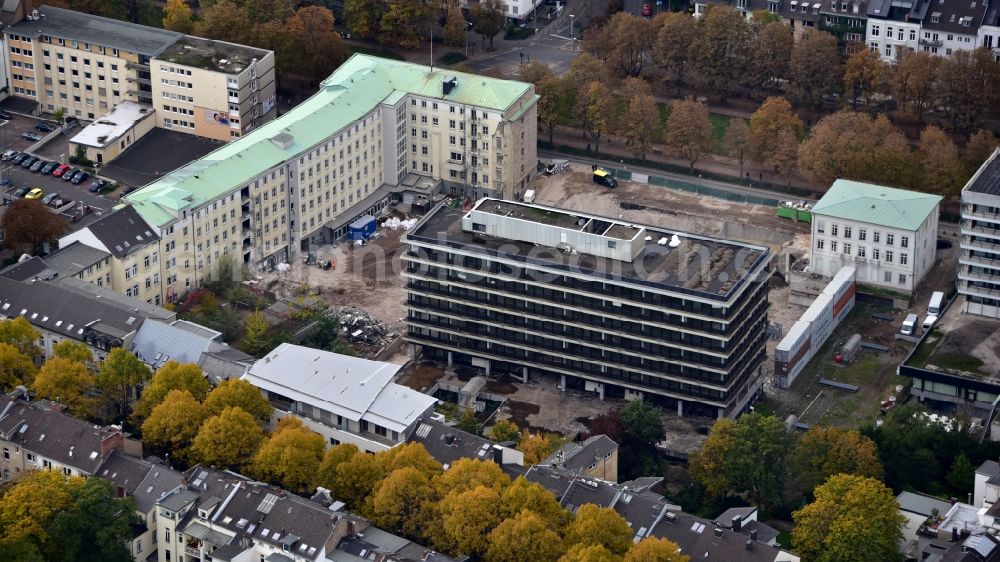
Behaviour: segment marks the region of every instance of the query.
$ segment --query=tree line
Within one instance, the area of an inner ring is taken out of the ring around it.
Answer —
[[[879,54],[861,46],[849,56],[840,54],[835,36],[818,30],[808,30],[796,41],[790,27],[768,14],[756,13],[748,20],[729,7],[712,6],[701,19],[685,13],[663,13],[650,20],[622,12],[612,15],[604,25],[590,27],[584,35],[583,46],[614,78],[641,77],[674,91],[677,98],[698,91],[725,101],[735,94],[759,100],[780,94],[799,106],[815,109],[840,106],[878,111],[896,109],[920,120],[932,115],[938,125],[966,135],[984,126],[989,120],[1000,117],[1000,65],[989,50],[959,51],[946,58],[923,52],[908,53],[894,64],[884,63]]]
[[[494,37],[504,29],[506,21],[506,4],[501,0],[486,0],[473,4],[468,11],[468,19],[458,0],[451,0],[434,4],[418,0],[345,0],[343,17],[348,30],[354,36],[377,41],[381,46],[396,46],[409,49],[418,48],[423,40],[433,35],[441,38],[446,45],[461,47],[465,45],[469,29],[480,35],[484,46],[488,38],[492,49]]]
[[[731,118],[723,137],[717,140],[706,103],[690,97],[661,104],[655,99],[650,82],[637,76],[618,80],[609,75],[605,63],[584,53],[574,60],[565,76],[557,76],[543,64],[533,62],[522,69],[521,78],[534,84],[539,95],[538,124],[552,144],[556,126],[577,127],[599,152],[602,140],[614,135],[624,139],[629,150],[642,160],[654,146],[662,146],[668,155],[684,160],[693,174],[697,163],[711,153],[732,156],[738,163],[740,177],[750,177],[745,164],[754,163],[762,174],[782,176],[790,183],[792,174],[799,174],[816,184],[827,185],[838,177],[954,196],[999,143],[989,130],[981,129],[968,136],[962,151],[945,131],[936,125],[924,126],[915,150],[901,129],[884,114],[874,116],[848,108],[829,114],[809,129],[797,114],[791,102],[780,96],[769,96],[748,119]]]

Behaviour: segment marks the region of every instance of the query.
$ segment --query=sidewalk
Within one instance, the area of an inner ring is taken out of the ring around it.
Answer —
[[[826,190],[812,184],[799,175],[793,175],[790,182],[786,177],[762,169],[745,161],[744,166],[744,179],[740,182],[738,161],[730,157],[711,154],[705,156],[696,163],[694,175],[673,173],[678,176],[701,177],[699,171],[730,177],[728,184],[752,187],[762,180],[783,187],[789,184],[794,188],[809,190],[818,198]],[[600,146],[601,150],[600,154],[592,152],[595,142],[584,138],[582,131],[560,126],[554,130],[553,147],[569,147],[585,151],[590,148],[590,158],[608,161],[619,159],[632,159],[637,158],[636,154],[625,146],[625,140],[616,136],[602,136]],[[646,155],[646,162],[670,165],[688,169],[688,161],[666,156],[662,151],[662,145],[655,145]],[[763,186],[762,191],[774,196],[781,196],[781,192]],[[547,131],[539,131],[539,141],[548,141]],[[670,172],[660,170],[652,172],[661,176]],[[747,172],[751,175],[748,183],[746,176]],[[703,182],[712,181],[702,177]]]

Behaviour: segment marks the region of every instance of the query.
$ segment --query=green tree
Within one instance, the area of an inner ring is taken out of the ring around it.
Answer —
[[[901,527],[906,519],[900,513],[892,491],[876,479],[860,476],[842,474],[834,476],[815,490],[815,501],[792,514],[795,524],[792,534],[793,548],[802,558],[811,562],[867,562],[873,560],[895,560],[899,558],[898,548],[901,537]]]
[[[789,89],[794,99],[800,104],[820,107],[826,94],[833,93],[842,82],[842,73],[836,38],[831,34],[816,30],[809,30],[795,43],[790,62]]]
[[[35,344],[41,337],[41,333],[33,327],[27,319],[22,316],[19,316],[13,319],[0,320],[0,343],[6,343],[16,348],[22,353],[32,358],[38,357],[41,353],[41,349]]]
[[[59,547],[48,556],[50,560],[72,560],[78,562],[130,562],[134,559],[126,546],[131,543],[133,525],[139,521],[131,500],[118,498],[112,483],[101,478],[90,478],[80,485],[75,485],[70,488],[72,507],[57,514],[51,524],[51,534],[58,537]]]
[[[883,472],[876,445],[872,440],[856,431],[830,427],[813,426],[799,440],[791,460],[792,473],[798,481],[800,489],[807,495],[811,496],[811,491],[835,474],[851,474],[881,479]]]
[[[689,163],[689,171],[693,174],[695,164],[706,153],[710,151],[713,142],[712,133],[712,127],[707,106],[692,99],[686,100],[676,100],[671,103],[671,109],[666,122],[666,145],[674,153],[681,157]]]
[[[200,19],[194,23],[194,33],[199,36],[236,43],[245,43],[252,30],[252,25],[247,11],[232,0],[217,0],[208,7],[201,10]]]
[[[503,490],[501,496],[500,509],[503,519],[510,519],[525,511],[530,511],[539,517],[549,529],[560,532],[569,520],[570,514],[558,502],[554,495],[539,484],[530,482],[523,477],[519,477]]]
[[[144,388],[140,397],[134,408],[134,417],[141,419],[147,418],[155,406],[162,402],[171,390],[186,390],[198,401],[204,400],[210,390],[211,385],[198,365],[193,363],[181,363],[174,361],[168,361],[155,372],[151,380]]]
[[[926,127],[920,134],[919,160],[923,171],[923,186],[933,192],[948,197],[958,196],[962,187],[963,172],[956,145],[942,129],[932,125]]]
[[[459,430],[476,435],[481,435],[482,431],[482,427],[479,423],[475,416],[475,412],[471,409],[466,409],[464,412],[462,417],[457,426]]]
[[[53,357],[47,361],[37,373],[32,387],[39,398],[46,398],[67,406],[73,415],[87,417],[94,415],[95,401],[90,395],[95,385],[95,378],[83,364],[57,357]]]
[[[751,413],[740,417],[738,421],[720,420],[716,422],[702,448],[693,455],[690,461],[691,475],[702,484],[711,495],[717,496],[729,493],[746,494],[754,504],[766,509],[779,506],[782,499],[783,485],[786,479],[788,462],[792,447],[791,439],[783,423],[775,417]]]
[[[258,477],[298,493],[307,492],[312,485],[325,451],[325,442],[322,436],[305,427],[301,420],[293,416],[288,416],[280,420],[275,430],[268,439],[264,441],[254,456],[253,471]]]
[[[150,379],[151,374],[147,366],[143,363],[133,354],[122,348],[116,348],[111,351],[101,364],[96,380],[97,387],[115,404],[118,414],[123,417],[128,417],[131,400],[138,387]]]
[[[174,389],[170,391],[162,401],[154,407],[142,425],[143,442],[171,454],[172,458],[188,461],[192,460],[190,448],[208,414],[203,405],[187,390]]]
[[[489,545],[485,558],[486,562],[555,562],[564,552],[563,542],[559,535],[549,527],[541,517],[532,511],[525,510],[520,513],[501,522],[489,535]]]
[[[520,429],[515,423],[509,420],[499,420],[491,427],[488,433],[488,437],[495,442],[517,441],[520,436]]]
[[[343,13],[347,27],[352,35],[362,38],[370,39],[376,37],[379,33],[381,19],[387,8],[386,3],[380,0],[345,0]]]
[[[263,431],[258,421],[250,414],[237,406],[225,408],[222,412],[207,419],[202,425],[194,439],[191,454],[195,461],[204,464],[238,471],[247,466],[264,437]]]
[[[194,23],[192,11],[185,0],[168,0],[164,12],[164,17],[162,22],[164,29],[184,33],[191,33],[194,28]]]
[[[53,357],[60,357],[84,364],[89,367],[93,366],[94,358],[90,349],[86,344],[70,340],[63,340],[53,344]]]
[[[952,464],[946,476],[946,480],[949,486],[955,491],[961,494],[965,494],[973,491],[975,479],[976,470],[965,453],[960,453]]]
[[[587,546],[592,545],[600,545],[617,555],[624,555],[632,544],[631,540],[634,533],[625,519],[611,508],[602,508],[592,504],[585,504],[578,509],[575,517],[566,528],[565,539],[570,544]]]
[[[72,504],[71,489],[82,485],[83,478],[75,478],[65,480],[59,472],[49,471],[28,471],[19,476],[13,485],[0,496],[0,553],[15,544],[32,544],[34,552],[39,553],[41,548],[49,545],[59,539],[50,535],[50,523],[59,512],[69,509]]]
[[[258,310],[248,316],[245,325],[245,331],[242,345],[242,349],[249,354],[258,358],[270,351],[273,346],[273,341],[269,334],[270,330],[270,326],[263,314]]]
[[[554,76],[549,76],[536,84],[536,91],[540,97],[538,104],[538,124],[548,130],[549,144],[553,143],[554,130],[557,125],[567,123],[572,119],[571,114],[574,104],[574,89],[572,83],[566,78]]]
[[[482,0],[478,4],[474,4],[470,10],[469,14],[473,25],[473,30],[483,38],[483,48],[486,48],[486,40],[489,39],[490,43],[490,49],[493,49],[493,41],[495,37],[503,28],[506,18],[506,6],[503,0]]]
[[[239,379],[231,379],[222,382],[208,393],[205,399],[204,404],[210,415],[217,415],[229,407],[238,407],[258,420],[268,420],[271,416],[273,408],[260,390],[245,380]]]
[[[666,434],[662,421],[662,413],[658,408],[643,400],[632,400],[621,410],[620,417],[621,423],[628,438],[637,442],[654,446],[665,438]]]
[[[745,17],[738,12],[728,7],[712,6],[699,23],[699,31],[694,40],[696,75],[703,88],[716,92],[720,95],[722,102],[726,102],[732,89],[745,70],[748,51],[749,25]]]
[[[433,489],[427,476],[416,468],[405,467],[392,471],[379,486],[371,501],[371,518],[373,523],[391,532],[414,538],[419,537],[426,526],[428,513],[432,511],[428,505],[434,498]]]
[[[6,343],[0,343],[0,391],[5,393],[20,385],[31,385],[37,373],[35,365],[31,358],[23,353],[15,347]]]
[[[54,243],[68,228],[68,224],[62,216],[52,212],[38,201],[25,199],[17,199],[7,206],[4,214],[0,219],[0,229],[5,233],[4,246],[20,254],[35,254],[41,251],[44,245]]]
[[[599,545],[591,545],[587,546],[578,544],[571,547],[559,560],[559,562],[620,562],[621,558],[613,553],[603,546]]]
[[[741,178],[743,177],[744,163],[751,145],[751,135],[747,120],[740,118],[732,118],[726,130],[723,141],[725,147],[729,155],[737,158],[739,165],[739,174]]]
[[[669,540],[656,537],[648,537],[634,544],[624,558],[622,562],[690,562],[690,558],[680,553],[679,546]]]

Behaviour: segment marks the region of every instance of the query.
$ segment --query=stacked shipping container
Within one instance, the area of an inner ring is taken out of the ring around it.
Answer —
[[[775,383],[778,388],[788,388],[814,355],[822,346],[833,331],[852,309],[855,303],[856,283],[856,270],[852,267],[843,267],[834,277],[776,347],[774,369]]]

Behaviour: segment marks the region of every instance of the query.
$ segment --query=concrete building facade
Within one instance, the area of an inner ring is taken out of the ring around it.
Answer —
[[[1000,148],[981,167],[962,190],[960,254],[957,281],[959,293],[966,296],[965,312],[1000,319]]]

